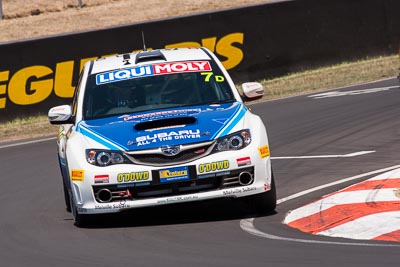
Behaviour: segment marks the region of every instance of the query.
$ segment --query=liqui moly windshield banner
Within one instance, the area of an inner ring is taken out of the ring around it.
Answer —
[[[125,80],[139,78],[149,76],[169,74],[187,72],[193,72],[210,71],[212,70],[209,61],[193,61],[191,62],[176,62],[170,63],[156,64],[131,68],[127,68],[120,70],[116,70],[96,75],[96,84],[98,85],[120,81]]]

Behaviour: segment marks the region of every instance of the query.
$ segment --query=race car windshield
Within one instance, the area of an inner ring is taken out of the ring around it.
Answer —
[[[183,72],[155,75],[143,75],[143,77],[129,77],[128,74],[134,71],[145,73],[153,66],[143,67],[143,71],[137,68],[132,70],[117,70],[111,74],[109,73],[93,75],[89,77],[85,91],[83,113],[84,119],[88,120],[111,116],[161,109],[188,106],[233,102],[234,97],[230,87],[224,76],[217,66],[211,62],[203,61],[210,65],[210,70],[205,71]],[[124,77],[118,81],[115,77]]]

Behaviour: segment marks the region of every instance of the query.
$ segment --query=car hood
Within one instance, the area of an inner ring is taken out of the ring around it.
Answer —
[[[233,128],[243,119],[247,109],[241,102],[236,102],[232,103],[218,104],[168,109],[167,109],[123,115],[119,116],[79,122],[77,126],[77,132],[81,133],[88,138],[93,140],[101,144],[110,149],[125,150],[129,151],[136,150],[151,149],[163,146],[188,144],[209,141],[230,133]]]

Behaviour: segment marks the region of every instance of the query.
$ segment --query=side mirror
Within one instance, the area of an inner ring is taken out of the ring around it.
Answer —
[[[248,83],[243,83],[242,86],[243,93],[246,98],[250,100],[256,98],[261,98],[264,94],[264,89],[262,85],[262,84],[255,82],[246,82]]]
[[[50,109],[48,113],[48,118],[51,124],[66,124],[73,123],[71,106],[69,105],[60,105],[62,106],[57,106]]]

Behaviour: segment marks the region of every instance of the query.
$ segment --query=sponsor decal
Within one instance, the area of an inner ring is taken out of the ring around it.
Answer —
[[[107,174],[103,175],[95,175],[94,178],[94,183],[109,183],[109,175]]]
[[[145,181],[149,180],[149,172],[147,171],[142,171],[138,172],[122,173],[119,173],[117,176],[117,180],[119,183],[128,182],[138,182]]]
[[[74,181],[84,181],[84,170],[71,170],[71,180]]]
[[[242,189],[240,188],[235,188],[237,189],[224,190],[223,193],[225,195],[231,195],[235,194],[242,193]]]
[[[198,172],[200,173],[204,173],[211,172],[219,170],[229,169],[229,162],[228,160],[224,160],[222,161],[218,161],[209,163],[199,164],[198,168]]]
[[[177,196],[175,197],[171,197],[157,201],[158,204],[168,203],[175,202],[186,201],[198,199],[198,196]]]
[[[137,187],[148,186],[152,184],[149,182],[142,182],[140,183],[135,183],[134,186]]]
[[[152,183],[148,182],[142,182],[138,183],[132,183],[118,184],[117,187],[120,188],[130,188],[135,187],[148,186]]]
[[[265,146],[259,147],[258,150],[261,157],[262,158],[264,158],[270,155],[270,151],[268,146],[266,144]]]
[[[117,204],[113,204],[113,208],[116,209],[130,208],[130,205],[126,203],[126,200],[124,199],[122,200]],[[129,190],[126,191],[129,192]]]
[[[192,62],[175,62],[171,63],[155,64],[148,66],[143,66],[132,68],[127,68],[120,70],[116,70],[109,72],[98,74],[96,76],[96,84],[99,85],[114,82],[131,79],[139,78],[149,76],[171,74],[175,73],[190,72],[206,71],[210,71],[211,69],[210,63],[207,61],[194,61]]]
[[[95,205],[95,209],[101,210],[112,209],[118,209],[129,208],[132,206],[128,204],[124,201],[119,202],[121,203],[113,204],[99,204]]]
[[[210,173],[208,174],[198,175],[199,180],[200,179],[207,178],[211,178],[216,177],[216,174],[214,173]]]
[[[225,195],[231,195],[243,193],[254,191],[258,188],[254,187],[247,187],[245,188],[238,188],[226,190],[223,191],[224,196]]]
[[[186,180],[190,179],[187,165],[182,167],[171,168],[167,169],[159,170],[160,180],[161,183],[170,182],[172,182]]]
[[[117,70],[96,75],[96,84],[98,85],[125,80],[143,77],[147,76],[151,76],[153,75],[153,71],[151,67],[149,66],[142,66],[140,67],[123,69],[121,70]]]
[[[230,171],[225,171],[216,173],[215,174],[216,177],[230,175]]]
[[[110,204],[106,204],[102,205],[95,205],[95,209],[111,209],[114,207]]]
[[[179,116],[188,116],[189,114],[193,114],[200,113],[201,109],[196,108],[198,109],[188,109],[176,110],[160,111],[142,114],[129,116],[130,115],[126,116],[123,117],[124,121],[129,121],[133,120],[146,121],[150,118],[154,120],[160,118],[167,118]]]
[[[208,173],[200,175],[197,176],[198,179],[211,178],[222,176],[230,175],[231,172],[229,171],[221,171],[223,172],[218,172]]]
[[[152,142],[159,142],[175,140],[188,139],[196,139],[201,137],[200,131],[201,130],[198,129],[194,130],[184,130],[176,131],[164,132],[153,134],[148,135],[140,136],[136,138],[137,146],[140,146],[149,144]]]
[[[212,70],[209,62],[207,61],[195,61],[191,62],[178,62],[168,63],[156,64],[152,65],[154,70],[154,74],[156,75],[161,74],[169,74],[174,73],[189,72],[210,71]]]
[[[238,167],[244,166],[251,165],[251,161],[250,157],[242,157],[244,158],[240,158],[236,159]]]

